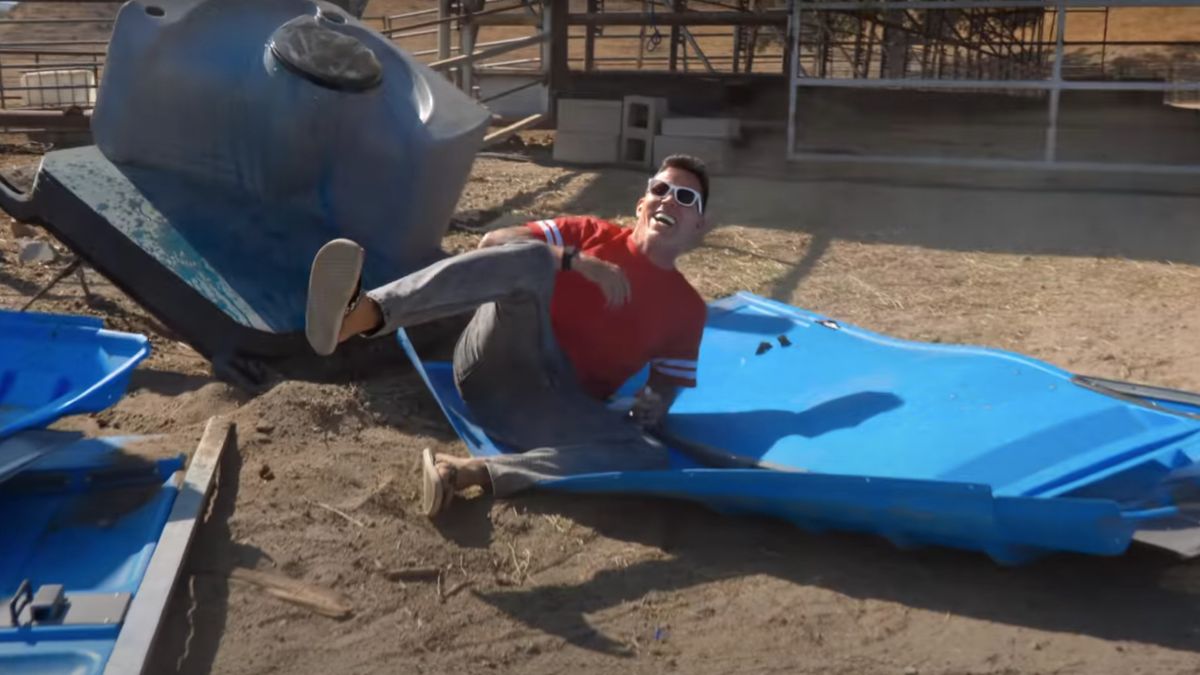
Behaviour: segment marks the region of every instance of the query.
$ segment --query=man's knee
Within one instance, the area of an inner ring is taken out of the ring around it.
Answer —
[[[511,264],[508,268],[516,274],[514,281],[515,290],[529,292],[539,296],[552,291],[557,267],[557,258],[547,245],[539,241],[526,240],[509,243],[496,247],[497,253],[507,256]]]
[[[556,268],[556,258],[549,246],[539,240],[522,240],[505,244],[499,249],[504,250],[511,255],[523,258],[530,267],[548,269],[552,271]]]

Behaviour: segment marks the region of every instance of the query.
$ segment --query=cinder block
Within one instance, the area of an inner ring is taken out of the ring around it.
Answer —
[[[662,119],[666,116],[668,107],[666,98],[628,95],[624,96],[621,151],[621,162],[629,166],[652,167],[654,162],[654,138],[660,132]]]
[[[623,102],[615,100],[581,99],[559,99],[557,110],[557,129],[562,131],[620,135],[622,128]]]
[[[556,132],[552,158],[565,163],[586,164],[611,164],[619,161],[621,138],[620,133],[596,133],[573,131],[565,131],[560,128]]]
[[[732,154],[732,144],[724,140],[693,137],[659,135],[654,138],[653,149],[653,162],[655,166],[659,165],[665,157],[675,154],[686,154],[695,156],[703,160],[711,172],[718,173],[728,170],[731,166]]]
[[[661,133],[665,135],[733,140],[740,138],[741,132],[740,121],[735,118],[668,117],[663,120]]]
[[[629,95],[624,97],[623,104],[624,111],[622,133],[626,135],[634,135],[647,134],[651,136],[661,133],[661,122],[667,113],[667,99],[659,97],[650,97]]]
[[[651,167],[653,160],[653,151],[654,135],[623,135],[620,140],[620,162],[626,165],[640,167]]]

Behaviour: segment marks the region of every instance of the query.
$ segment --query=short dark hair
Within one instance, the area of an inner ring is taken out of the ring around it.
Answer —
[[[664,171],[669,168],[673,168],[686,171],[693,174],[698,180],[700,184],[702,201],[707,209],[709,202],[709,180],[707,168],[703,160],[691,155],[681,154],[676,154],[665,157],[656,173]]]

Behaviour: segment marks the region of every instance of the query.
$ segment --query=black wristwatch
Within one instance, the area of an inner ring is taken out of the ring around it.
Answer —
[[[577,248],[572,246],[563,247],[563,252],[561,258],[561,268],[563,271],[567,271],[571,270],[574,259],[580,254]]]

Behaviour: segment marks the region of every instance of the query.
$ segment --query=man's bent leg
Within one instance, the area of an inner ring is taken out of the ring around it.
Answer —
[[[455,382],[461,397],[475,414],[476,420],[496,436],[506,425],[492,422],[510,422],[523,405],[533,400],[562,399],[560,390],[576,387],[572,368],[559,348],[551,326],[548,305],[529,295],[520,295],[480,306],[457,342],[453,359]]]
[[[331,354],[341,342],[355,335],[383,336],[403,327],[467,312],[489,302],[508,298],[525,297],[536,303],[548,305],[557,268],[553,254],[541,242],[525,241],[482,249],[445,259],[364,294],[356,305],[351,308],[360,278],[363,253],[361,247],[349,240],[339,239],[325,244],[314,259],[310,275],[305,321],[306,335],[315,352],[324,355]]]
[[[483,459],[490,477],[493,495],[504,498],[532,487],[540,482],[582,474],[627,471],[659,470],[669,468],[669,456],[666,448],[648,439],[631,439],[608,443],[587,443],[549,448],[537,448],[526,452],[500,455]]]
[[[567,360],[560,350],[550,326],[549,303],[555,269],[552,264],[544,269],[551,277],[544,283],[545,297],[529,292],[513,293],[481,306],[456,345],[454,363],[455,382],[473,417],[494,440],[526,451],[470,460],[439,457],[439,464],[456,465],[457,487],[489,484],[495,496],[506,497],[540,482],[585,473],[664,469],[669,465],[667,449],[643,434],[641,430],[581,389]],[[398,292],[407,301],[414,296],[402,288]]]
[[[469,376],[461,390],[495,390],[497,395],[481,400],[466,399],[474,418],[493,439],[521,451],[481,459],[497,497],[505,497],[530,487],[539,482],[586,473],[665,469],[669,463],[667,450],[623,416],[610,410],[580,389],[569,367],[555,385],[533,390],[520,386],[533,378],[506,380],[513,384],[506,391],[505,380],[499,380],[489,360]]]
[[[644,433],[623,416],[609,409],[582,389],[569,362],[559,349],[551,328],[545,305],[531,301],[527,295],[485,305],[478,310],[456,345],[454,367],[456,385],[475,422],[485,429],[493,440],[515,450],[600,445],[619,447],[646,443]]]
[[[520,297],[545,306],[547,315],[556,271],[553,254],[543,243],[534,241],[522,241],[473,251],[448,258],[366,293],[366,298],[378,305],[383,322],[370,336],[386,335],[400,328],[467,312],[487,303]]]

